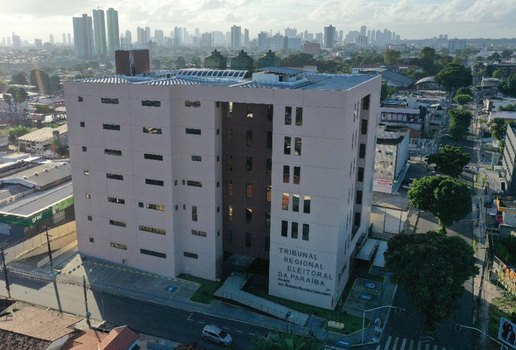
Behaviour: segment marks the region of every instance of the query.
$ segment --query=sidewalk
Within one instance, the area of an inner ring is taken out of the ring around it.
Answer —
[[[328,345],[332,345],[336,348],[347,348],[351,344],[361,344],[361,330],[349,336],[326,331],[326,320],[318,317],[297,312],[255,296],[244,295],[252,300],[252,308],[259,311],[265,308],[278,307],[277,314],[271,312],[272,317],[242,307],[216,300],[207,305],[191,301],[191,297],[200,286],[196,283],[177,278],[169,278],[141,271],[122,265],[113,264],[102,260],[89,257],[83,258],[76,252],[72,254],[64,254],[68,260],[60,259],[54,265],[54,270],[60,270],[60,274],[55,277],[56,282],[61,283],[82,286],[84,275],[86,282],[86,286],[93,291],[99,291],[193,312],[214,316],[250,324],[273,330],[291,332],[301,335],[312,334],[321,339],[326,339]],[[33,258],[31,262],[16,262],[9,266],[10,272],[25,275],[36,276],[39,280],[49,282],[53,280],[49,266],[45,265],[40,268],[36,267],[37,261]],[[235,273],[234,278],[230,277],[218,292],[220,296],[227,297],[227,293],[239,291],[245,278]],[[375,330],[375,326],[372,321],[365,333],[366,342],[374,342],[379,333]],[[392,300],[392,287],[387,287],[391,292],[383,294],[378,306],[391,304]],[[386,313],[379,312],[365,315],[372,320],[381,317],[381,327],[386,321]],[[240,304],[247,304],[239,300]]]

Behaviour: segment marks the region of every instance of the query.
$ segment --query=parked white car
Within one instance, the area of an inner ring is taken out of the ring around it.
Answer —
[[[224,345],[230,345],[232,342],[232,337],[226,332],[218,327],[214,325],[206,325],[203,329],[202,333],[202,337],[205,339]]]

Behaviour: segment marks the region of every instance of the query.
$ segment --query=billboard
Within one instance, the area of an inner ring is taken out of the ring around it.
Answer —
[[[516,349],[516,324],[505,318],[501,317],[500,320],[498,332],[498,338],[503,344],[507,345],[511,349]]]

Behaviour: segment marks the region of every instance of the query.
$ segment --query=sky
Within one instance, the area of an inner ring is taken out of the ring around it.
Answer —
[[[235,24],[249,29],[252,38],[262,31],[283,32],[286,27],[295,28],[299,31],[323,32],[324,26],[332,25],[346,33],[350,30],[358,30],[361,25],[365,25],[370,29],[388,29],[401,35],[401,39],[416,39],[429,38],[447,33],[450,38],[516,38],[516,0],[342,0],[336,1],[314,0],[47,0],[0,0],[0,38],[10,36],[13,32],[30,42],[37,38],[47,41],[51,32],[59,43],[62,39],[62,33],[73,33],[72,17],[86,13],[91,16],[93,9],[100,8],[106,10],[110,7],[118,10],[120,33],[131,29],[134,38],[137,26],[149,26],[152,32],[156,29],[163,29],[167,36],[175,26],[187,28],[191,34],[198,27],[201,33],[217,30],[226,32]]]

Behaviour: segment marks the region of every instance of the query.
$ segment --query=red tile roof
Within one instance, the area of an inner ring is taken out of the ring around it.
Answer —
[[[121,326],[112,329],[108,335],[100,342],[99,346],[99,350],[126,350],[138,339],[139,335],[126,326]]]

